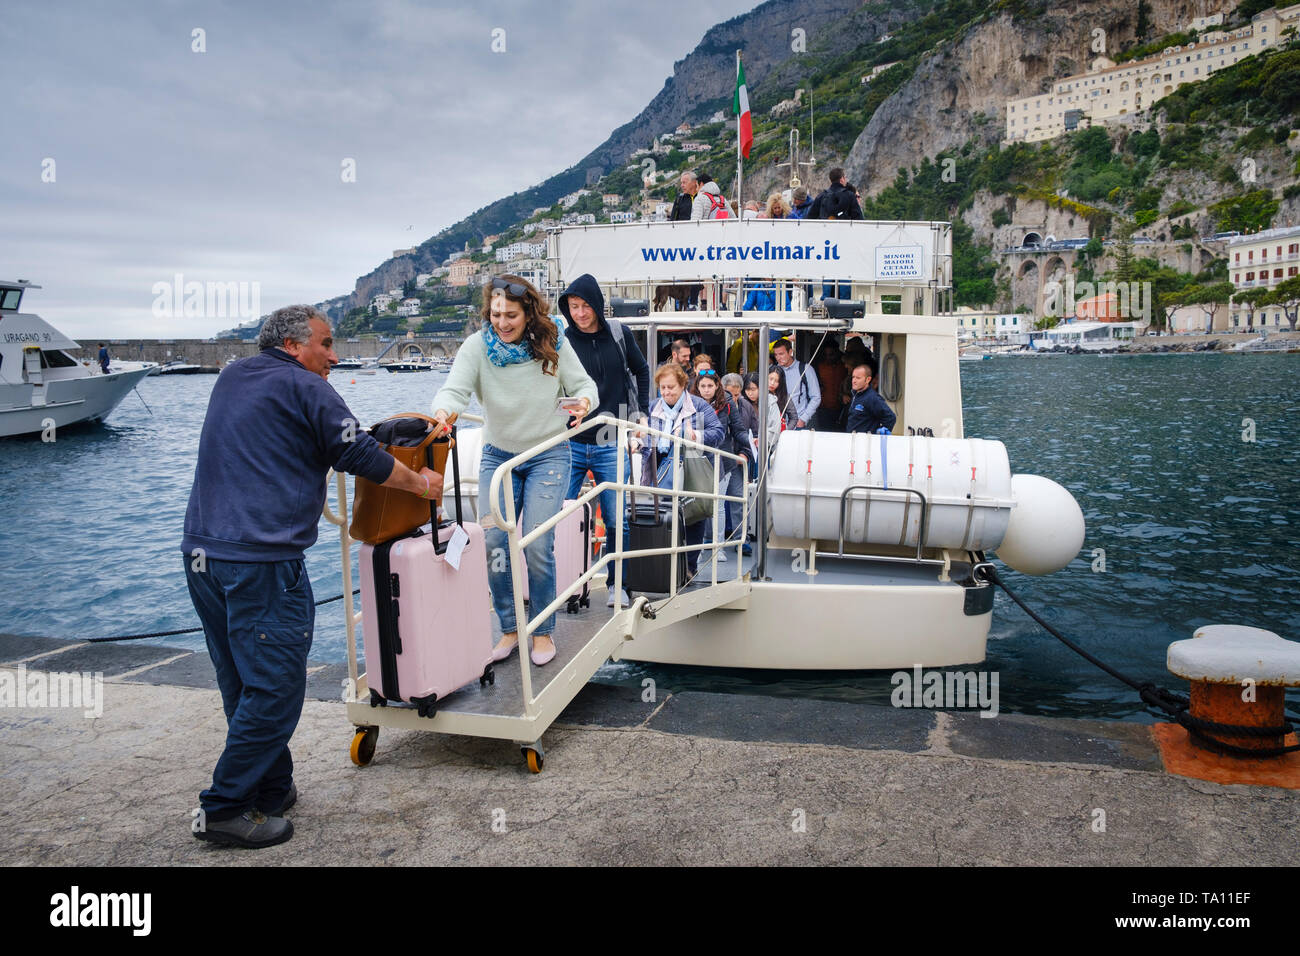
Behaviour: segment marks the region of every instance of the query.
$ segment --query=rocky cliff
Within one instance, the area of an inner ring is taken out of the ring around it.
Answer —
[[[1136,3],[1126,0],[1087,0],[1074,6],[1042,5],[1041,12],[1019,17],[1003,11],[974,24],[955,42],[943,45],[922,61],[910,80],[881,105],[855,143],[845,165],[848,176],[866,194],[875,195],[893,182],[898,169],[913,166],[924,155],[933,155],[977,137],[993,144],[1005,133],[1005,103],[1010,99],[1046,92],[1056,80],[1085,69],[1094,57],[1095,30],[1102,30],[1106,50],[1112,53],[1135,42]],[[1195,0],[1150,0],[1151,36],[1160,36],[1180,30],[1192,18],[1204,12]]]

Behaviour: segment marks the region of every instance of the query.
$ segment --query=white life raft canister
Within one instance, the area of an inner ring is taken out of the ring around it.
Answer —
[[[1043,574],[1066,566],[1082,546],[1084,527],[1081,511],[1069,492],[1047,479],[1036,476],[1012,476],[1004,444],[994,440],[786,431],[777,443],[769,479],[772,531],[776,536],[836,542],[842,533],[846,543],[917,547],[925,518],[923,547],[973,551],[994,550],[1005,544],[998,557],[1024,573]],[[1011,522],[1019,490],[1033,488],[1032,520]]]

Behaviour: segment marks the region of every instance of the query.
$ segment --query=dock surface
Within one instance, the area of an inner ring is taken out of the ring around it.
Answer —
[[[1300,793],[1279,788],[1216,784],[1166,774],[1146,724],[903,709],[835,702],[659,689],[655,701],[642,700],[642,688],[589,684],[545,736],[546,762],[541,775],[527,774],[517,747],[502,741],[383,730],[372,765],[358,769],[347,757],[353,730],[341,699],[341,665],[314,665],[300,725],[292,742],[300,800],[288,815],[297,829],[290,843],[248,852],[200,843],[189,832],[191,812],[224,743],[225,723],[206,654],[155,646],[93,645],[0,635],[0,671],[103,671],[103,716],[88,719],[78,708],[0,708],[0,851],[9,865],[654,864],[1083,865],[1291,865]]]

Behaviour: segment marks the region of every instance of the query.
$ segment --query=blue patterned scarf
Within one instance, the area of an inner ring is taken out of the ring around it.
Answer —
[[[483,339],[489,360],[494,366],[501,367],[532,361],[535,357],[532,348],[525,339],[521,338],[517,343],[507,343],[502,340],[489,321],[483,327]],[[564,329],[555,317],[551,316],[552,321],[556,322],[557,332],[556,350],[557,354],[564,344]]]

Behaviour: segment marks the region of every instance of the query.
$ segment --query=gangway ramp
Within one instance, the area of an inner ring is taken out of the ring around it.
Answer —
[[[735,542],[735,578],[719,580],[719,562],[701,558],[697,575],[687,586],[665,595],[637,595],[632,604],[606,608],[601,591],[610,563],[631,556],[691,549],[677,544],[658,551],[622,552],[622,528],[615,533],[615,544],[577,580],[558,592],[554,601],[545,608],[524,607],[522,596],[522,548],[607,488],[648,494],[656,489],[637,485],[601,482],[526,535],[518,529],[509,473],[514,466],[566,438],[560,435],[504,463],[492,477],[494,508],[480,519],[507,531],[517,605],[516,619],[527,624],[520,629],[520,651],[494,667],[494,681],[485,685],[473,683],[439,701],[432,717],[421,717],[415,707],[394,702],[373,706],[365,673],[361,672],[356,631],[362,615],[354,609],[352,575],[346,476],[336,475],[337,513],[326,502],[325,517],[340,528],[349,673],[347,717],[357,728],[350,751],[354,763],[364,767],[373,758],[380,727],[510,740],[520,745],[530,771],[539,772],[543,765],[542,735],[607,660],[618,659],[622,644],[715,609],[744,610],[750,590],[749,576],[741,573],[740,542]],[[551,612],[556,612],[556,657],[544,667],[535,667],[528,658],[529,636]],[[573,614],[564,612],[569,596],[579,593],[585,584],[593,589],[592,605]],[[717,494],[716,490],[698,496],[713,497],[715,530],[721,537],[721,508],[729,498]],[[581,427],[615,424],[623,431],[631,424],[603,416]],[[687,494],[679,488],[659,490],[659,494],[677,498]],[[615,583],[621,587],[621,567],[616,566]],[[496,489],[504,485],[504,510]],[[494,636],[501,635],[494,619]]]

